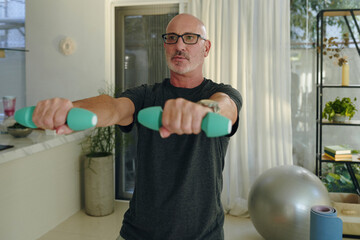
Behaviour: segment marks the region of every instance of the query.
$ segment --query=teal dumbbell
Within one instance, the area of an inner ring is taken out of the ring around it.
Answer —
[[[231,132],[232,126],[231,120],[223,116],[213,112],[209,112],[202,120],[201,128],[205,133],[207,137],[218,137],[227,135]],[[159,106],[153,106],[155,107],[150,107],[140,110],[138,114],[138,119],[139,123],[148,128],[158,131],[162,124],[162,115],[163,109]]]
[[[97,122],[97,115],[92,112],[85,109],[79,108],[72,108],[68,113],[66,122],[70,129],[74,131],[79,131],[87,129],[96,126]],[[30,106],[32,107],[27,107],[20,109],[19,110],[15,112],[14,117],[16,121],[17,122],[22,125],[28,127],[33,128],[37,128],[37,127],[32,120],[33,113],[35,108],[35,106]]]

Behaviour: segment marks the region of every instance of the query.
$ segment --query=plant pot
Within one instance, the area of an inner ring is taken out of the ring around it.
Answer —
[[[97,157],[92,157],[86,156],[84,164],[84,184],[85,188],[84,190],[85,196],[85,210],[86,214],[93,216],[105,216],[110,214],[114,212],[114,193],[113,160],[113,155],[107,155],[109,156]]]
[[[335,116],[333,118],[333,122],[341,122],[339,123],[345,122],[346,118],[347,117],[339,114],[335,114]]]

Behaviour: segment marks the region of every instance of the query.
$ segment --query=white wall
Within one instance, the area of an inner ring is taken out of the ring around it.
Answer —
[[[98,94],[98,89],[105,86],[105,18],[104,1],[92,0],[60,0],[56,1],[40,0],[31,0],[26,2],[26,47],[29,51],[26,55],[26,105],[34,105],[40,100],[55,97],[63,97],[73,100],[93,96]],[[76,43],[77,49],[72,55],[66,56],[60,53],[58,46],[60,41],[65,37],[71,37]]]
[[[26,49],[31,50],[26,55],[26,105],[34,105],[40,100],[55,97],[63,97],[74,100],[97,95],[99,89],[105,87],[105,82],[113,82],[115,70],[113,36],[113,6],[145,5],[158,4],[180,3],[180,12],[184,11],[187,0],[75,0],[59,0],[55,1],[41,0],[28,0],[26,4]],[[59,41],[65,37],[70,37],[77,43],[77,49],[73,55],[67,56],[62,55],[58,49]]]

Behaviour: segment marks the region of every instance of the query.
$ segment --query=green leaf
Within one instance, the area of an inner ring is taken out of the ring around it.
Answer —
[[[328,173],[328,176],[335,180],[340,180],[341,176],[337,174],[333,173],[329,172],[331,173]]]
[[[340,175],[340,182],[343,184],[350,184],[351,186],[352,182],[352,181],[342,175],[341,177]]]

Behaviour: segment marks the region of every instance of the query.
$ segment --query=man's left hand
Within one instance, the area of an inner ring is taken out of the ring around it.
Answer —
[[[186,134],[199,134],[201,131],[201,126],[202,120],[208,112],[212,112],[212,109],[193,102],[181,98],[167,100],[163,109],[162,120],[162,126],[159,130],[160,134],[162,138],[166,138],[175,133],[179,135]]]

